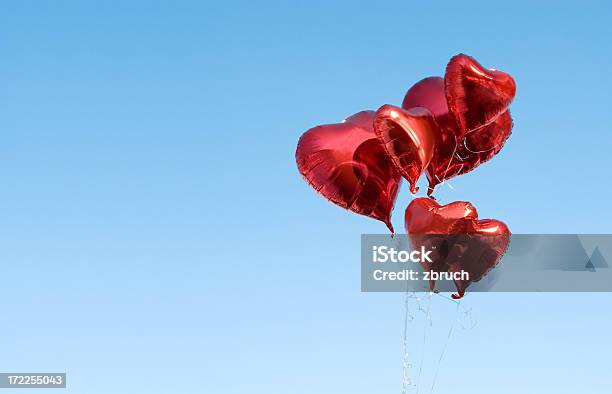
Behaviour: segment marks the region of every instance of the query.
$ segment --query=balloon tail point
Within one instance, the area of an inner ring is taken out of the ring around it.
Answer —
[[[388,219],[384,221],[385,225],[386,225],[390,232],[392,237],[395,235],[394,229],[392,224],[391,223],[389,219]]]

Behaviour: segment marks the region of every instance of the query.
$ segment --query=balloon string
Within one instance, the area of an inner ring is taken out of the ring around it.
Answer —
[[[458,137],[454,136],[455,140],[455,146],[448,163],[446,168],[442,179],[441,180],[436,173],[435,177],[440,181],[440,184],[444,184],[454,157],[456,156],[458,144],[457,138]],[[463,168],[463,163],[462,165],[456,173],[459,173],[462,168]],[[461,160],[460,156],[459,159]]]
[[[449,330],[444,346],[440,355],[434,376],[431,388],[431,393],[435,392],[434,391],[441,364],[452,335],[454,328],[456,324],[459,319],[460,304],[461,300],[460,299],[456,301],[457,305],[456,310],[456,316]]]
[[[470,149],[467,145],[467,139],[464,139],[463,144],[464,146],[469,152],[474,153],[482,153],[489,152],[489,151],[497,149],[498,146],[502,145],[502,143],[500,143],[489,149],[478,151],[474,151]],[[492,123],[491,124],[485,125],[478,128],[472,131],[473,132],[481,130],[485,128],[485,127],[489,127]]]
[[[429,329],[431,325],[431,313],[430,315],[431,308],[432,292],[429,292],[428,297],[428,303],[425,316],[423,336],[423,341],[421,357],[419,365],[419,370],[417,378],[416,389],[416,394],[419,394],[420,383],[425,355],[425,350],[427,342],[427,336]]]
[[[424,364],[426,347],[430,329],[432,325],[431,312],[433,294],[456,304],[456,309],[455,318],[450,328],[442,351],[439,358],[431,388],[433,394],[442,362],[456,325],[460,319],[460,315],[464,314],[471,318],[471,309],[465,309],[461,303],[461,299],[457,300],[447,297],[440,293],[433,292],[429,292],[427,296],[427,306],[423,308],[422,299],[406,289],[404,305],[405,309],[405,314],[403,336],[403,367],[402,394],[407,394],[408,390],[416,388],[416,394],[420,391],[420,383]],[[410,370],[411,366],[409,357],[408,346],[408,326],[414,319],[410,309],[410,300],[415,300],[418,310],[424,313],[423,345],[415,384],[412,383],[410,377]],[[474,324],[469,328],[474,328]]]
[[[463,144],[467,151],[468,151],[471,153],[483,153],[491,151],[497,149],[497,147],[501,144],[498,144],[493,147],[492,148],[478,151],[471,150],[467,145],[467,139],[466,141],[465,139]]]
[[[451,153],[451,158],[450,158],[445,171],[444,174],[442,181],[443,182],[445,181],[448,171],[452,163],[453,158],[454,158],[457,151],[458,143],[456,135],[455,138],[455,145],[452,155]]]
[[[409,308],[410,294],[406,291],[405,300],[405,317],[404,321],[403,342],[403,369],[402,390],[402,394],[406,394],[407,390],[410,385],[409,372],[408,344],[408,324],[412,319]]]
[[[463,322],[462,323],[460,319],[461,327],[464,329],[472,329],[476,326],[477,322],[474,317],[472,313],[472,308],[468,309],[464,307],[464,306],[460,304],[461,299],[454,299],[445,295],[441,293],[433,293],[437,296],[451,302],[455,303],[460,310],[461,314],[466,320],[470,322],[470,326],[465,326]]]

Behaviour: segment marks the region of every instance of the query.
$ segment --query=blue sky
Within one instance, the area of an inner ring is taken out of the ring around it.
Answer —
[[[359,293],[359,234],[385,232],[384,224],[338,209],[309,189],[297,172],[293,156],[300,133],[317,124],[334,123],[357,111],[400,102],[407,88],[424,77],[442,74],[449,57],[461,51],[489,66],[511,72],[518,84],[517,97],[512,106],[515,131],[501,153],[492,161],[455,180],[438,194],[440,201],[469,200],[483,217],[501,218],[516,233],[610,233],[610,122],[611,6],[605,2],[562,4],[555,2],[338,2],[310,1],[291,4],[279,2],[14,2],[0,4],[0,308],[0,372],[68,371],[69,392],[80,393],[200,393],[391,393],[401,391],[402,295]],[[440,368],[436,392],[477,393],[526,391],[544,393],[604,393],[609,390],[610,294],[470,294],[464,302],[479,320],[473,330],[455,330]],[[429,338],[443,340],[454,318],[452,307],[436,298],[432,310],[435,328]],[[392,221],[398,229],[411,195],[403,184]],[[423,327],[417,321],[410,328],[417,349]],[[433,341],[431,354],[442,351]]]

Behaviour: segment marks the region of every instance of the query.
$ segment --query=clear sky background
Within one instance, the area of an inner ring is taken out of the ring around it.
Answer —
[[[359,292],[359,234],[385,232],[384,224],[344,211],[317,195],[301,179],[293,158],[299,134],[317,124],[334,123],[355,112],[400,102],[407,88],[424,77],[442,74],[449,57],[462,51],[486,65],[512,73],[519,88],[512,109],[516,127],[504,150],[493,160],[439,190],[440,201],[469,200],[483,217],[501,218],[516,233],[611,233],[612,229],[610,165],[612,92],[611,6],[605,2],[368,2],[66,2],[2,1],[0,7],[0,372],[67,371],[70,393],[400,393],[401,385],[402,294],[368,294]],[[612,384],[611,294],[468,294],[464,302],[478,322],[470,331],[456,327],[439,368],[436,393],[608,393]],[[427,392],[455,313],[445,300],[436,298],[432,304],[433,324],[426,353],[435,361],[424,366],[422,393]],[[395,207],[394,225],[401,230],[404,209],[411,197],[404,183]],[[409,327],[412,350],[422,342],[423,325],[418,318]]]

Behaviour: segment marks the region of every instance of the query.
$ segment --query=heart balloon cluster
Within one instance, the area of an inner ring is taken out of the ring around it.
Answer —
[[[408,181],[411,193],[415,194],[418,190],[416,183],[425,172],[429,184],[427,194],[431,197],[437,185],[451,178],[470,172],[499,153],[512,131],[513,122],[508,108],[515,95],[516,86],[512,77],[505,72],[485,68],[471,57],[460,53],[449,60],[444,77],[431,77],[423,79],[410,88],[404,97],[401,107],[385,104],[376,111],[363,111],[349,117],[341,123],[318,126],[310,129],[301,136],[295,153],[299,171],[313,188],[333,203],[356,213],[383,221],[392,233],[394,232],[390,219],[402,177]],[[466,233],[510,234],[503,222],[493,230],[483,230],[476,217],[452,217],[450,221],[423,220],[423,215],[438,215],[436,209],[444,211],[443,207],[431,205],[429,210],[418,210],[418,215],[408,214],[414,210],[408,207],[405,224],[408,234],[417,227],[420,234],[430,234],[433,230],[440,234],[453,234],[459,229]],[[453,262],[448,264],[449,269],[455,269],[463,264],[455,255]],[[482,263],[490,269],[502,256]],[[430,223],[424,227],[412,225],[417,215],[419,223]],[[475,277],[482,277],[487,270],[475,270]],[[457,285],[459,293],[465,290],[468,284]],[[470,220],[475,222],[469,225],[458,225]],[[436,204],[431,198],[425,198],[429,204]],[[415,199],[411,205],[423,199]],[[454,206],[445,211],[454,211]],[[495,246],[496,251],[504,248]]]

